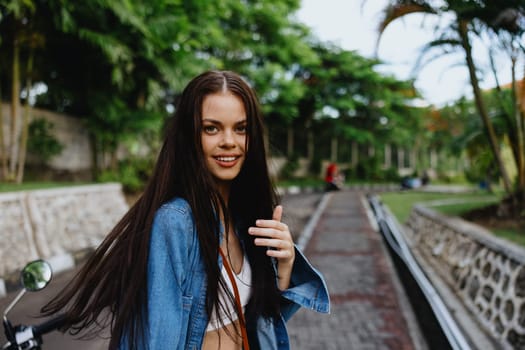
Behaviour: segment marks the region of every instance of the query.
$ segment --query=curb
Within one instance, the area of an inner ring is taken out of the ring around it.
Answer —
[[[305,249],[313,234],[313,232],[317,224],[329,201],[333,195],[333,192],[326,192],[323,196],[312,216],[311,216],[300,235],[299,239],[297,243],[297,247],[302,251]]]

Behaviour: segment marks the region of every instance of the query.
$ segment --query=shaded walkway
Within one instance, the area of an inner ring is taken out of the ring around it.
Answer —
[[[353,349],[358,350],[367,349],[418,349],[423,348],[413,322],[414,317],[403,295],[399,296],[400,287],[394,274],[393,268],[385,249],[380,234],[374,231],[368,219],[366,209],[359,192],[353,191],[333,192],[314,230],[313,235],[305,250],[306,254],[314,266],[325,275],[332,302],[332,311],[329,316],[302,309],[288,322],[292,349]]]

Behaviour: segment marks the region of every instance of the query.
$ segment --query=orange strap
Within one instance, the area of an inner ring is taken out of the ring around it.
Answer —
[[[250,348],[249,346],[245,320],[244,318],[243,307],[242,307],[239,293],[237,285],[232,268],[230,266],[224,254],[219,247],[219,252],[221,256],[225,267],[233,287],[236,304],[238,311],[239,318],[241,330],[242,339],[243,343],[243,350],[249,350]]]

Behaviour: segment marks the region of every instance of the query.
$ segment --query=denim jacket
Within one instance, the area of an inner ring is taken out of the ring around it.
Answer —
[[[169,349],[177,350],[190,349],[201,349],[208,321],[206,309],[206,275],[200,252],[196,229],[189,204],[181,198],[176,198],[164,204],[157,212],[154,219],[150,240],[148,268],[148,320],[141,348],[152,350]],[[282,292],[281,319],[269,319],[261,317],[256,320],[247,320],[251,349],[280,350],[290,349],[285,323],[301,306],[319,312],[328,313],[330,306],[328,291],[322,276],[309,263],[300,251],[296,249],[296,255],[289,288]],[[127,349],[127,339],[123,336],[119,349]],[[219,256],[219,267],[223,263]]]

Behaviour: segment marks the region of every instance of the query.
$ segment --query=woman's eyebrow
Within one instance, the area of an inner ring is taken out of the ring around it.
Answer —
[[[215,124],[223,124],[219,121],[214,119],[208,118],[204,118],[203,117],[202,122],[207,122]]]
[[[221,121],[210,118],[204,118],[203,117],[202,122],[207,122],[217,124],[222,124],[222,122]],[[242,119],[233,123],[237,125],[240,124],[247,123],[247,119]]]

